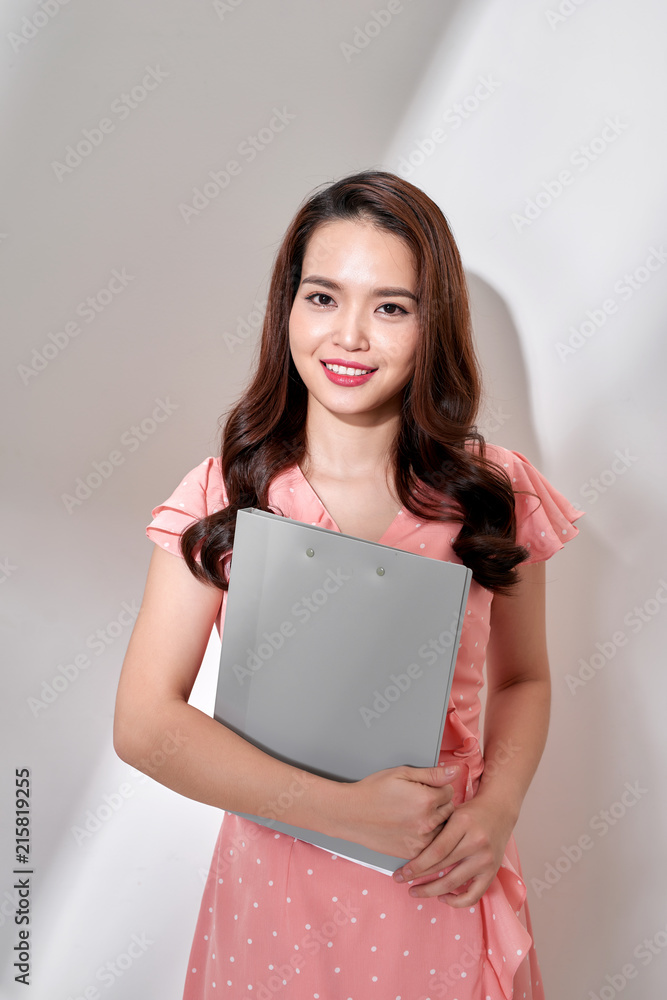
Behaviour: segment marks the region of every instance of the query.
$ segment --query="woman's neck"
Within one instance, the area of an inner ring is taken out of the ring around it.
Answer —
[[[311,405],[309,400],[308,413],[306,423],[306,457],[302,463],[304,474],[309,470],[322,470],[335,479],[363,479],[385,470],[389,467],[393,444],[399,425],[399,414],[390,414],[383,418],[381,414],[369,413],[342,415],[333,414],[319,405]]]

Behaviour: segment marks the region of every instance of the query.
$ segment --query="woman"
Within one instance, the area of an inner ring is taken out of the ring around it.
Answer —
[[[142,607],[129,644],[119,685],[114,734],[116,753],[137,767],[176,729],[182,745],[150,776],[185,795],[224,809],[265,816],[283,792],[283,821],[350,839],[402,858],[406,836],[418,846],[393,878],[231,813],[224,814],[193,941],[183,998],[302,998],[507,1000],[511,997],[544,998],[513,828],[544,747],[551,701],[545,634],[544,561],[577,534],[575,508],[520,454],[485,442],[474,426],[481,392],[461,261],[446,220],[434,202],[412,184],[387,172],[369,171],[342,179],[307,200],[288,228],[274,265],[257,369],[225,424],[220,458],[208,458],[190,472],[166,501],[155,509],[146,534],[155,542]],[[351,784],[310,777],[271,757],[187,703],[214,622],[222,633],[236,510],[251,505],[372,541],[468,565],[473,574],[441,750],[438,768],[390,767]],[[486,657],[488,688],[482,755],[477,724]]]

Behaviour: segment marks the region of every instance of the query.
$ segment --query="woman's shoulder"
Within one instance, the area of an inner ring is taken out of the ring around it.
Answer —
[[[173,497],[176,493],[181,495],[180,500],[184,499],[201,510],[201,516],[212,513],[226,505],[227,501],[226,490],[222,472],[221,456],[208,456],[187,472],[174,491]]]
[[[509,473],[513,468],[516,460],[524,457],[517,452],[495,443],[485,440],[483,448],[483,456],[485,460],[503,468]],[[468,440],[465,444],[466,450],[476,455],[480,456],[480,448],[478,442],[474,440]]]
[[[511,483],[514,494],[517,523],[517,543],[526,547],[531,553],[528,563],[548,558],[563,547],[564,543],[579,534],[574,522],[586,512],[577,507],[521,452],[485,442],[485,457],[505,471]]]
[[[516,450],[485,440],[484,445],[484,459],[505,470],[511,480],[515,481],[519,476],[524,477],[528,475],[531,479],[534,474],[540,475],[537,468],[525,455]],[[465,446],[479,456],[480,453],[477,442],[469,441]]]
[[[220,457],[209,456],[185,474],[166,499],[152,509],[152,521],[146,528],[146,534],[151,540],[175,551],[173,536],[181,534],[192,523],[218,511],[227,506],[227,497],[223,477]]]

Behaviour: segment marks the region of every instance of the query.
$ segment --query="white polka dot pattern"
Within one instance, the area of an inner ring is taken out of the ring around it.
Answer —
[[[544,999],[539,967],[532,939],[525,887],[514,837],[510,838],[503,861],[489,889],[475,906],[452,908],[437,896],[410,898],[405,887],[387,876],[230,813],[224,813],[191,949],[183,1000],[204,1000],[218,995],[233,1000],[334,1000],[426,1000],[444,996],[460,1000]],[[474,797],[483,768],[478,726],[484,662],[489,635],[492,593],[473,580],[466,611],[439,762],[460,763],[460,774],[454,781],[455,805]],[[521,454],[488,444],[487,454],[506,470],[516,491],[517,543],[527,547],[530,562],[548,558],[578,533],[572,522],[581,515]],[[180,557],[178,537],[189,524],[226,504],[219,459],[208,458],[189,473],[165,503],[155,508],[146,533],[157,544]],[[460,562],[452,547],[459,526],[454,522],[438,523],[396,516],[382,543],[434,558]],[[282,472],[271,485],[269,503],[294,519],[336,530],[332,519],[296,465]],[[440,874],[411,880],[412,885],[444,876]],[[224,600],[218,630],[224,623]]]

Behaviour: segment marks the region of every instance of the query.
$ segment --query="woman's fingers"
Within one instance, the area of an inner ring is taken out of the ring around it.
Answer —
[[[463,908],[473,906],[478,902],[489,887],[493,879],[486,876],[479,875],[465,884],[462,891],[441,894],[438,899],[454,908]]]
[[[446,822],[449,817],[455,812],[456,807],[451,800],[450,802],[436,806],[436,810],[441,818],[441,822]]]
[[[433,880],[409,887],[409,895],[424,898],[455,892],[465,886],[467,882],[480,875],[479,866],[475,864],[474,858],[467,858],[450,866],[446,866],[435,872]]]
[[[458,857],[456,852],[465,834],[459,832],[445,824],[440,832],[421,853],[416,856],[394,874],[395,881],[406,881],[437,873],[441,870],[455,864],[463,859],[466,855],[461,851]]]

